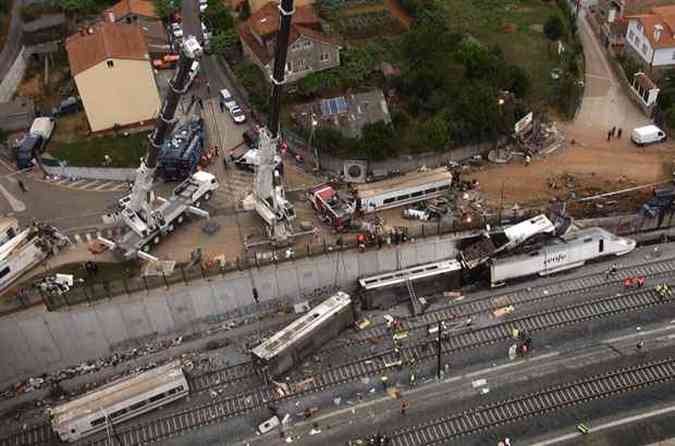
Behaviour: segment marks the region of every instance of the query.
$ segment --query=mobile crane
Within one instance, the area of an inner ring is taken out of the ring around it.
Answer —
[[[294,12],[293,5],[293,0],[282,0],[279,6],[280,16],[280,30],[277,32],[273,72],[271,78],[273,84],[272,99],[272,109],[269,117],[268,126],[259,128],[258,153],[258,160],[255,179],[255,210],[267,224],[267,235],[274,246],[284,246],[289,244],[293,236],[293,222],[295,218],[295,211],[293,206],[286,198],[280,176],[276,168],[275,158],[280,140],[279,135],[279,124],[280,104],[284,81],[287,52],[292,16]]]
[[[163,102],[158,119],[153,131],[149,136],[149,146],[145,157],[140,164],[130,193],[119,200],[115,214],[130,230],[118,239],[113,241],[100,237],[98,239],[126,259],[139,258],[151,261],[159,260],[148,253],[153,245],[158,244],[161,238],[174,230],[176,226],[184,221],[186,213],[209,218],[209,213],[199,208],[202,201],[208,201],[219,185],[215,176],[206,172],[198,171],[176,187],[169,199],[157,198],[162,202],[157,208],[153,208],[153,204],[149,197],[158,165],[158,160],[163,143],[170,134],[176,122],[175,113],[180,98],[189,88],[190,69],[194,61],[199,59],[204,52],[195,36],[188,36],[182,44],[178,69],[175,75],[169,82],[170,88]]]

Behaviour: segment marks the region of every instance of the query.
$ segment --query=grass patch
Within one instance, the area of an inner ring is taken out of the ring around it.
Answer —
[[[549,41],[540,30],[540,26],[544,24],[549,16],[557,14],[564,18],[561,10],[555,3],[536,0],[505,1],[501,0],[473,0],[469,2],[462,0],[447,0],[451,30],[469,33],[486,46],[498,45],[503,50],[506,61],[512,64],[519,65],[526,69],[532,82],[530,96],[534,100],[542,100],[550,95],[553,87],[550,76],[551,70],[559,65],[557,57],[549,53]],[[506,32],[505,27],[512,25],[513,32]]]
[[[112,160],[110,167],[124,167],[133,168],[139,166],[139,159],[145,155],[147,144],[146,132],[124,136],[102,136],[76,137],[69,141],[60,141],[56,138],[48,145],[48,152],[57,159],[65,161],[71,166],[94,167],[102,167],[106,153]]]

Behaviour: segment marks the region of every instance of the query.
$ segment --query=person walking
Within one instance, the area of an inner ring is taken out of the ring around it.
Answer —
[[[405,400],[401,400],[400,403],[400,411],[401,415],[405,415],[408,407],[408,402]]]
[[[612,127],[611,132],[611,136],[614,137],[616,133],[616,127],[614,127],[616,126]]]
[[[622,128],[619,128],[617,134],[617,138],[620,139],[621,139],[622,133]]]
[[[27,191],[27,189],[22,179],[18,179],[17,182],[19,187],[23,193],[26,193]]]
[[[607,141],[610,141],[612,136],[612,133],[610,129],[607,134]]]

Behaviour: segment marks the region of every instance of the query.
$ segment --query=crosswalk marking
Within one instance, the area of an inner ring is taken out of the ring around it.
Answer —
[[[100,182],[99,180],[94,180],[93,182],[89,183],[82,187],[82,189],[90,189],[92,188]]]
[[[84,183],[88,181],[89,180],[83,179],[79,180],[78,180],[69,184],[69,186],[73,187]]]
[[[115,183],[111,181],[102,184],[92,189],[95,190],[100,190],[109,186]]]

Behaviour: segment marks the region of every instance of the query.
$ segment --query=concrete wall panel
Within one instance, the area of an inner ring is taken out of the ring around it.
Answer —
[[[215,314],[214,294],[210,282],[201,286],[198,286],[190,290],[189,297],[191,300],[195,313],[196,319],[202,319]]]
[[[120,311],[130,339],[134,339],[150,334],[154,331],[150,320],[145,311],[145,306],[142,302],[134,301],[119,305]]]
[[[3,319],[3,324],[0,324],[0,354],[2,358],[1,362],[7,365],[13,372],[14,376],[24,376],[29,374],[35,369],[34,365],[38,362],[31,349],[31,347],[14,318],[10,317]]]
[[[393,271],[397,269],[397,257],[396,248],[390,246],[377,251],[378,257],[378,272],[388,272]]]
[[[57,338],[60,350],[64,352],[67,350],[66,343],[70,343],[77,352],[71,361],[65,361],[69,364],[99,357],[108,352],[110,348],[110,344],[101,329],[97,313],[89,308],[84,308],[79,311],[72,313],[68,319],[65,314],[55,313],[48,315],[49,326],[58,326],[64,324],[71,324],[73,328],[69,329],[69,336],[67,339]],[[64,357],[54,359],[66,359],[65,354]]]
[[[310,259],[305,259],[295,262],[297,269],[297,275],[299,283],[299,293],[308,293],[320,287],[318,264],[319,263],[314,261],[314,257]]]
[[[95,306],[94,310],[97,315],[99,326],[105,338],[112,344],[116,344],[121,343],[130,338],[129,332],[127,330],[125,322],[122,316],[122,312],[120,306],[125,304],[119,303],[122,305],[114,305],[104,304]]]
[[[29,344],[32,352],[37,358],[38,363],[44,361],[47,364],[60,360],[61,356],[56,344],[53,339],[45,320],[41,318],[32,318],[28,319],[19,320],[18,324],[25,337],[26,342]],[[84,321],[78,319],[77,324],[83,323],[81,326],[87,335],[93,334],[90,326]]]
[[[146,328],[146,332],[155,332],[161,334],[166,334],[175,330],[178,325],[174,319],[172,311],[167,302],[176,298],[175,294],[182,293],[185,291],[181,290],[169,295],[163,296],[155,296],[151,299],[147,299],[144,303],[144,311],[147,316],[148,324]]]
[[[163,300],[168,307],[174,324],[174,328],[179,330],[185,328],[193,321],[197,319],[197,314],[191,300],[190,294],[191,293],[185,290],[180,290],[182,291],[172,295],[168,295]]]
[[[275,270],[276,281],[278,289],[279,296],[295,297],[299,295],[299,288],[298,271],[295,265],[291,264],[280,264]]]

